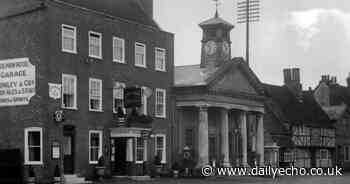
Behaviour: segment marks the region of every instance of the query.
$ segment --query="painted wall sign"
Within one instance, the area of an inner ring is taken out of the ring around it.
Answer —
[[[0,60],[0,106],[16,106],[25,105],[29,104],[30,99],[36,94],[36,85],[35,76],[36,78],[35,70],[35,66],[30,63],[29,58],[15,58],[17,59]]]
[[[49,83],[49,97],[54,99],[57,100],[55,99],[60,99],[61,97],[61,84],[59,84]]]

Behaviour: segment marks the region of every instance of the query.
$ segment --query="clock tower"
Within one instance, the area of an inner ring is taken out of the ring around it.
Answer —
[[[199,24],[203,31],[202,45],[201,56],[201,68],[205,68],[210,69],[218,67],[222,63],[230,59],[231,59],[231,47],[230,32],[234,27],[233,25],[219,17],[217,10],[214,17]]]

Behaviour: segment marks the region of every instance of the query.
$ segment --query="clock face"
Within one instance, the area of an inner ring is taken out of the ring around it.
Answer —
[[[205,48],[203,49],[205,49],[205,53],[208,55],[212,55],[216,52],[217,46],[215,42],[214,41],[210,41],[205,44]]]
[[[228,42],[224,41],[223,44],[223,51],[225,55],[228,55],[230,51],[230,48]]]

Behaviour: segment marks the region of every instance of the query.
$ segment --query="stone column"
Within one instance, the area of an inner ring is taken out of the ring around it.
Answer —
[[[228,110],[224,108],[222,108],[221,111],[221,154],[223,157],[222,163],[224,167],[230,167],[229,152],[229,132],[228,115]]]
[[[240,114],[241,133],[242,143],[242,163],[243,167],[248,167],[247,158],[247,115],[245,111],[241,111]]]
[[[209,151],[208,132],[208,107],[206,106],[203,106],[199,107],[199,116],[198,135],[198,157],[197,168],[200,168],[209,163]]]
[[[264,166],[264,131],[263,114],[261,113],[260,112],[257,116],[258,119],[257,124],[258,124],[257,127],[257,152],[259,155],[260,156],[259,160],[259,166]]]

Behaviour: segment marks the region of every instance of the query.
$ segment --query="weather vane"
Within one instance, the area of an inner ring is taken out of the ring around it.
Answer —
[[[219,0],[212,0],[215,2],[216,12],[215,16],[218,17],[218,8],[221,3],[220,4]]]

